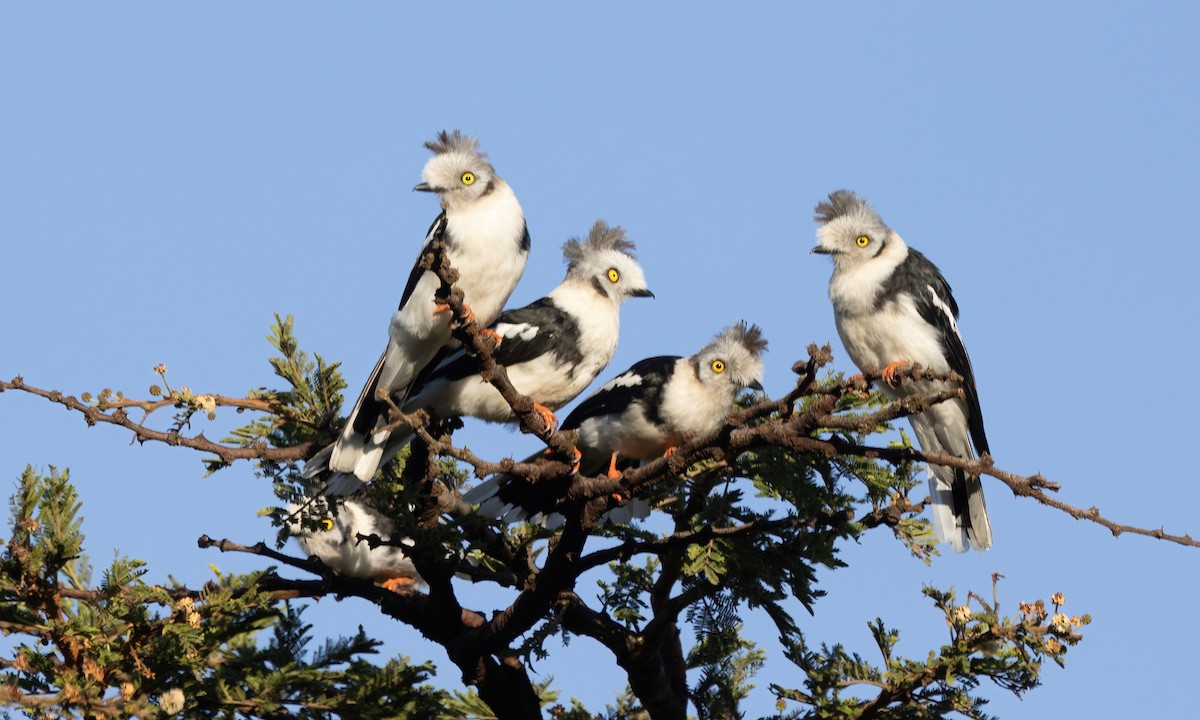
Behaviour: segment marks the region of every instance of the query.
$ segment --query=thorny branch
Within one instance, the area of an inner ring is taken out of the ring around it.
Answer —
[[[1116,535],[1127,533],[1152,537],[1191,547],[1200,546],[1189,534],[1176,534],[1123,524],[1103,516],[1097,507],[1079,508],[1048,495],[1061,487],[1039,475],[1021,476],[995,467],[990,456],[969,460],[942,453],[856,444],[837,435],[822,437],[824,430],[864,431],[920,411],[959,393],[948,389],[928,397],[917,395],[894,401],[875,413],[836,412],[837,399],[848,393],[860,392],[879,376],[856,377],[816,388],[816,372],[831,360],[828,347],[809,346],[809,360],[794,367],[801,377],[794,388],[779,399],[765,398],[731,415],[725,428],[680,446],[676,453],[628,472],[620,479],[578,478],[569,501],[604,499],[619,491],[626,498],[657,483],[670,482],[691,463],[706,459],[729,462],[743,452],[772,445],[831,458],[839,454],[885,460],[894,464],[906,461],[929,462],[996,478],[1019,496],[1028,497],[1076,518],[1100,524]],[[139,442],[156,441],[211,453],[227,463],[237,459],[261,459],[279,462],[301,460],[313,451],[311,442],[279,449],[260,442],[247,447],[225,445],[208,440],[202,432],[190,437],[174,431],[157,431],[131,419],[124,407],[148,407],[146,402],[125,400],[108,412],[61,392],[30,386],[20,376],[0,383],[0,391],[17,390],[41,397],[82,414],[89,425],[108,423],[129,429]],[[512,385],[504,369],[491,358],[492,342],[480,336],[478,324],[471,321],[457,331],[482,358],[490,380],[532,433],[545,437],[542,419]],[[561,474],[569,467],[563,462],[550,466],[546,462],[520,463],[507,459],[496,462],[481,458],[467,448],[454,447],[448,440],[434,440],[419,426],[414,429],[436,453],[468,463],[480,477],[504,471],[536,480]],[[256,398],[218,398],[220,405],[263,411],[271,404]],[[906,367],[895,373],[899,379],[954,379],[955,375],[931,373],[918,367]],[[570,433],[552,432],[547,442],[567,458],[574,443]],[[460,322],[467,319],[461,300],[451,295],[449,304]],[[796,401],[803,396],[817,397],[804,412],[796,411]]]
[[[158,402],[124,401],[110,412],[105,412],[100,406],[87,404],[70,395],[65,395],[57,390],[45,390],[26,384],[22,377],[18,376],[7,382],[0,380],[0,391],[17,390],[41,397],[82,414],[87,424],[92,427],[99,423],[111,424],[130,430],[138,442],[155,441],[176,446],[181,446],[213,454],[226,464],[238,459],[258,459],[282,462],[298,460],[310,455],[314,448],[312,443],[280,448],[268,446],[265,442],[258,442],[246,447],[224,445],[210,440],[201,432],[194,436],[188,436],[176,431],[160,431],[152,429],[130,418],[125,408],[131,406],[143,409]],[[219,404],[246,409],[261,409],[253,406],[263,401],[253,398],[225,398],[221,396],[212,396],[222,400]]]

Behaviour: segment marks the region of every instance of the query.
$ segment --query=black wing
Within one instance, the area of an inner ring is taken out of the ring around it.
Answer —
[[[446,226],[446,214],[444,210],[435,218],[428,231],[424,242],[411,271],[402,294],[398,309],[403,307],[414,291],[415,287],[425,270],[420,267],[421,258],[435,240],[444,234]]]
[[[386,355],[386,349],[378,360],[350,414],[350,420],[355,432],[364,435],[374,430],[380,417],[388,412],[386,404],[375,398],[379,375]],[[420,268],[420,259],[430,246],[445,230],[445,211],[435,218],[428,231],[420,252],[407,281],[398,307],[402,308],[411,296],[422,274],[427,271]]]
[[[507,367],[529,361],[549,353],[555,354],[561,363],[572,366],[582,362],[583,358],[579,349],[580,329],[576,319],[553,303],[549,298],[542,298],[527,306],[504,312],[491,327],[495,329],[502,324],[527,327],[530,332],[506,335],[492,356],[498,363]],[[480,359],[459,348],[451,354],[442,356],[438,365],[427,377],[420,378],[421,384],[436,380],[455,381],[480,373]],[[414,395],[420,391],[418,387],[414,389]]]
[[[942,339],[943,350],[951,369],[964,378],[963,390],[968,408],[968,427],[977,453],[989,452],[974,375],[967,351],[957,328],[958,306],[952,294],[951,287],[932,262],[919,252],[910,248],[908,256],[898,269],[893,278],[903,272],[907,277],[902,280],[913,295],[916,308],[925,321],[938,328]]]
[[[679,356],[656,356],[639,361],[623,373],[614,378],[579,404],[562,423],[562,429],[576,429],[588,418],[623,412],[633,402],[640,400],[647,406],[655,408],[659,405],[656,401],[667,381],[675,369]],[[641,378],[636,382],[622,382],[635,376]]]

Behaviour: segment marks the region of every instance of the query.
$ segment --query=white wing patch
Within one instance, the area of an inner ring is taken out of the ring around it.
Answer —
[[[540,330],[539,326],[522,323],[498,323],[495,328],[496,332],[504,338],[511,338],[518,337],[522,340],[527,341],[532,340]]]
[[[957,326],[957,322],[951,309],[942,299],[932,285],[927,285],[927,289],[929,290],[934,306],[938,308],[945,316],[951,328],[956,335],[960,334]]]
[[[635,373],[625,373],[618,376],[604,385],[599,391],[611,390],[618,387],[633,387],[641,384],[643,377]]]

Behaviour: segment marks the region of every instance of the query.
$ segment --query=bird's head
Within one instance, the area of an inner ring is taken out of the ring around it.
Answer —
[[[889,241],[898,240],[894,233],[883,221],[871,205],[850,190],[839,190],[830,194],[828,200],[820,202],[815,209],[815,221],[820,224],[817,230],[818,244],[812,249],[813,253],[828,254],[833,258],[835,270],[848,269],[869,261],[877,256]]]
[[[293,503],[288,506],[289,516],[287,523],[290,534],[294,537],[309,556],[314,555],[329,565],[341,551],[344,540],[346,518],[338,511],[342,508],[329,508],[322,499],[302,505]]]
[[[485,154],[478,149],[478,142],[475,137],[463,135],[458,129],[451,132],[441,131],[436,140],[424,144],[434,155],[424,166],[421,183],[415,186],[414,190],[438,193],[444,207],[448,209],[472,202],[489,192],[497,182],[502,182],[496,175]]]
[[[635,244],[627,238],[625,229],[618,227],[610,227],[604,220],[596,220],[586,239],[571,238],[563,246],[564,259],[568,262],[567,278],[588,283],[600,294],[618,303],[629,297],[653,297],[653,293],[647,288],[643,270],[634,255]]]
[[[724,329],[694,357],[697,375],[701,381],[710,387],[721,388],[729,393],[731,399],[744,389],[749,388],[762,391],[761,379],[763,371],[762,354],[767,348],[767,342],[758,326],[739,322]]]

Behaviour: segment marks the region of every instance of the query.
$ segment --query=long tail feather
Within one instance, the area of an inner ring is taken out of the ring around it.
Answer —
[[[930,464],[927,469],[934,528],[940,541],[949,543],[955,552],[964,552],[968,547],[983,551],[991,547],[992,535],[980,478],[949,467]],[[946,403],[941,406],[911,417],[911,422],[921,448],[927,451],[948,453],[966,459],[975,458],[963,409],[954,403]]]

